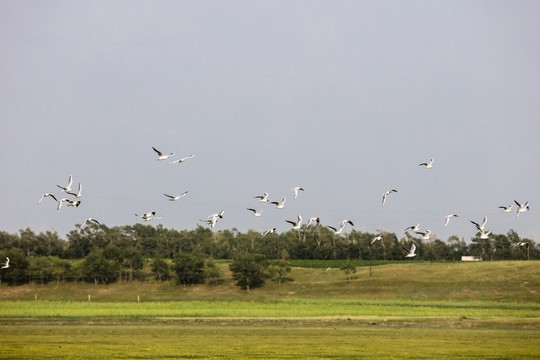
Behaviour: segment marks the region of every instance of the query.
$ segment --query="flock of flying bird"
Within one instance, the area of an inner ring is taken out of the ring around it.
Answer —
[[[77,193],[72,191],[73,179],[70,175],[66,186],[57,185],[61,190],[62,193],[72,196],[74,198],[63,197],[59,199],[51,193],[46,193],[42,195],[38,202],[39,205],[45,197],[49,197],[57,202],[57,211],[59,211],[64,203],[71,207],[77,207],[81,204],[82,190],[82,186],[79,182]],[[284,196],[281,201],[269,201],[269,194],[265,192],[263,195],[254,196],[259,202],[274,205],[276,209],[281,209],[285,207],[286,198]],[[470,221],[480,233],[480,239],[487,239],[491,232],[486,229],[487,215],[480,224],[471,220]],[[422,240],[429,240],[431,235],[431,230],[420,231],[420,225],[416,224],[405,229],[405,231],[411,231],[421,236]],[[218,213],[212,214],[205,219],[201,221],[214,228],[219,219],[223,219],[224,213],[224,209]],[[351,220],[345,219],[340,222],[339,227],[325,226],[333,231],[335,235],[341,235],[347,224],[354,226]],[[141,214],[134,214],[144,221],[148,221],[160,219],[162,217],[156,215],[155,210]],[[302,224],[303,220],[300,213],[295,221],[291,220],[284,220],[292,226],[292,230],[300,230],[304,225]],[[516,217],[519,217],[520,213],[530,210],[528,202],[521,204],[514,200],[517,207]],[[154,147],[151,148],[158,154],[157,160],[161,161],[169,159],[176,154],[173,152],[166,155]],[[188,194],[188,190],[183,193],[178,195],[162,194],[170,201],[177,201]],[[416,256],[416,246],[413,241],[411,249],[403,248],[407,253],[405,257],[411,258]],[[384,207],[388,196],[398,191],[395,189],[391,189],[382,193],[382,201],[381,206]],[[319,217],[313,217],[308,219],[306,228],[313,224],[321,225],[321,221]],[[93,218],[86,218],[79,227],[80,228],[91,222],[101,226],[100,222]],[[192,158],[196,155],[194,154],[182,158],[168,162],[174,164],[179,164],[188,159]],[[291,189],[295,200],[298,196],[300,191],[304,191],[304,188],[297,186]],[[246,210],[252,212],[254,216],[258,217],[262,216],[263,211],[251,207]],[[427,169],[433,168],[434,158],[427,162],[418,164]],[[445,217],[444,222],[445,228],[449,223],[451,218],[459,216],[456,214],[450,214]],[[513,205],[499,206],[504,212],[508,213],[512,211]],[[275,233],[277,228],[270,228],[262,233],[263,237],[271,233]],[[378,241],[383,240],[383,235],[378,235],[371,241],[371,245]],[[9,268],[9,257],[2,268]]]
[[[45,197],[49,197],[57,202],[57,211],[60,211],[63,203],[67,203],[67,206],[77,207],[81,204],[81,200],[77,200],[82,197],[82,186],[80,182],[78,185],[78,189],[76,193],[72,191],[73,177],[70,175],[66,186],[56,185],[64,193],[72,196],[76,199],[72,199],[65,197],[59,199],[51,193],[46,193],[42,195],[38,202],[39,205]],[[134,214],[143,220],[146,221],[161,219],[161,217],[156,217],[156,211],[152,211],[142,214]],[[167,160],[176,154],[174,152],[167,154],[163,153],[154,147],[151,148],[158,154],[157,160]],[[176,201],[188,194],[187,191],[179,195],[175,195],[163,194],[171,201]],[[81,223],[80,228],[91,222],[96,223],[99,227],[102,224],[97,220],[93,218],[87,218]],[[194,154],[176,160],[170,161],[171,164],[178,164],[183,162],[186,160],[195,156]],[[215,225],[216,219],[214,219],[211,226]]]

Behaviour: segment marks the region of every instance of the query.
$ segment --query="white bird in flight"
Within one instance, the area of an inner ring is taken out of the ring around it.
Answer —
[[[320,225],[320,218],[318,217],[311,217],[308,221],[307,225],[305,226],[309,226],[314,222],[318,225]]]
[[[416,248],[416,246],[413,242],[410,249],[403,247],[404,250],[408,252],[405,256],[406,257],[414,257],[416,256],[415,252]]]
[[[274,204],[276,207],[276,208],[280,209],[284,208],[284,205],[286,201],[286,198],[283,198],[281,202],[273,201],[275,202],[270,202],[270,204]]]
[[[414,232],[416,232],[420,230],[420,224],[418,224],[416,225],[407,227],[404,231],[410,230]]]
[[[290,190],[292,190],[294,195],[294,199],[296,199],[298,195],[299,190],[300,191],[304,191],[305,190],[301,187],[297,187],[299,186],[293,188]]]
[[[209,216],[208,215],[208,220],[204,221],[207,222],[213,228],[214,228],[216,223],[217,223],[218,219],[223,218],[224,211],[223,209],[220,213],[216,213]]]
[[[268,202],[268,193],[265,192],[263,195],[259,195],[254,197],[254,198],[258,198],[260,202]]]
[[[326,226],[334,232],[334,234],[338,235],[341,234],[345,226],[343,225],[339,227],[341,228],[337,229],[335,227],[331,226],[327,226],[329,225]]]
[[[416,234],[421,235],[423,240],[428,240],[430,239],[431,231],[429,230],[424,231],[426,232],[415,232]]]
[[[300,214],[299,214],[296,222],[288,220],[285,220],[286,222],[291,224],[293,225],[292,230],[299,230],[301,227],[302,222],[302,218]]]
[[[10,267],[10,261],[9,257],[6,257],[6,260],[1,268],[2,269],[6,269]]]
[[[85,219],[83,223],[82,223],[80,227],[82,228],[84,226],[88,223],[92,222],[96,223],[99,226],[101,226],[100,222],[93,218],[89,218]]]
[[[154,211],[151,212],[145,213],[140,215],[136,214],[135,215],[141,218],[141,219],[145,221],[148,221],[160,219],[163,217],[155,217],[156,212]]]
[[[515,199],[514,201],[517,206],[517,210],[516,217],[519,217],[519,214],[523,212],[529,211],[530,210],[529,205],[529,203],[527,202],[523,204],[518,203]]]
[[[63,198],[59,200],[58,201],[57,210],[58,212],[61,208],[64,202],[68,202],[71,200],[67,198]]]
[[[374,242],[379,241],[383,239],[383,236],[381,235],[378,236],[372,239],[371,243],[370,244],[371,246]]]
[[[276,232],[276,228],[272,228],[270,229],[269,229],[263,232],[262,235],[263,237],[271,233],[275,233]]]
[[[446,227],[447,226],[449,222],[452,217],[458,217],[458,215],[454,214],[449,214],[451,215],[447,215],[445,218],[444,226]]]
[[[474,224],[479,231],[483,231],[487,222],[487,216],[485,216],[482,223],[480,224],[479,224],[475,222],[470,220],[471,223]]]
[[[176,201],[180,199],[182,197],[186,195],[187,195],[188,191],[185,191],[185,192],[179,195],[173,196],[174,195],[169,195],[164,193],[164,194],[168,199],[169,197],[169,201]]]
[[[170,157],[175,155],[175,152],[173,152],[169,154],[164,154],[160,151],[158,150],[154,147],[151,148],[158,154],[158,160],[165,160],[169,158]]]
[[[420,163],[419,166],[424,166],[424,167],[429,169],[433,167],[433,165],[434,159],[430,159],[430,161],[428,162]]]
[[[326,226],[330,229],[333,230],[334,234],[338,235],[341,234],[344,229],[346,224],[348,223],[352,226],[354,226],[353,222],[350,220],[343,220],[340,223],[340,225],[339,229],[334,228],[336,227],[330,226]]]
[[[71,190],[71,186],[73,182],[73,179],[71,175],[69,177],[67,186],[63,187],[64,186],[56,185],[64,192],[72,191]]]
[[[218,213],[213,214],[207,217],[209,218],[213,218],[217,219],[219,218],[223,218],[224,210],[223,210]]]
[[[486,231],[483,229],[481,230],[480,231],[480,239],[488,239],[491,232],[492,231]]]
[[[394,192],[397,192],[397,190],[393,189],[387,191],[382,195],[383,197],[382,202],[382,206],[383,208],[386,200],[386,198],[390,193]]]
[[[506,206],[501,206],[497,207],[503,209],[504,212],[506,213],[510,213],[512,211],[513,205],[510,205]]]
[[[77,198],[81,197],[82,195],[82,186],[79,182],[78,186],[78,190],[77,193],[72,192],[68,191],[66,191],[66,193],[76,197]]]
[[[67,206],[76,207],[78,207],[81,203],[81,201],[80,200],[76,200],[66,199],[65,201],[68,203]]]
[[[262,215],[263,210],[259,211],[255,209],[251,208],[247,208],[247,210],[252,211],[254,216],[259,217]]]
[[[177,160],[170,161],[169,163],[173,164],[177,163],[181,163],[188,159],[192,158],[196,155],[194,154],[192,154],[188,156]],[[173,152],[172,154],[174,154]],[[170,156],[172,156],[171,154]]]
[[[47,193],[43,194],[38,202],[39,205],[43,199],[43,198],[47,197],[51,197],[53,199],[58,202],[57,198],[52,194],[50,193]]]
[[[519,242],[514,245],[519,246],[524,246],[528,251],[529,246],[529,243],[525,242]]]

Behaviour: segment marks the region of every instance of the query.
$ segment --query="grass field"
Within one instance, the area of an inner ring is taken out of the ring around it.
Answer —
[[[232,283],[225,263],[221,264],[225,280],[223,285],[178,286],[173,283],[139,282],[97,286],[86,284],[38,285],[32,284],[19,287],[0,286],[0,359],[154,359],[163,358],[186,359],[509,359],[540,359],[540,262],[485,262],[481,263],[428,263],[390,264],[374,267],[370,278],[368,267],[360,267],[352,280],[338,268],[294,268],[290,276],[295,280],[281,285],[270,282],[262,288],[248,292],[240,290]]]
[[[354,323],[311,321],[288,323],[232,323],[224,322],[176,324],[88,324],[84,325],[62,324],[29,324],[14,326],[1,326],[2,338],[0,345],[0,359],[165,359],[361,359],[533,359],[539,356],[538,331],[523,329],[490,329],[401,327],[389,328]]]

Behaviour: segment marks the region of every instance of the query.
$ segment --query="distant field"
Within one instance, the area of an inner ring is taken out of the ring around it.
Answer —
[[[295,267],[289,276],[295,280],[281,285],[270,281],[262,288],[246,292],[233,285],[226,264],[221,263],[225,283],[219,286],[203,285],[185,287],[169,282],[148,281],[95,286],[91,284],[31,285],[16,287],[0,286],[0,359],[101,359],[105,358],[124,359],[360,359],[525,359],[540,358],[540,262],[521,262],[467,263],[395,263],[373,267],[371,277],[368,266],[360,266],[350,282],[347,275],[334,266]]]

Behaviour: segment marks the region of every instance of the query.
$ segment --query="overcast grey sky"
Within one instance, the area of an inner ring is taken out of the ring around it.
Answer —
[[[402,235],[405,227],[419,223],[443,240],[454,234],[468,241],[477,231],[468,220],[480,221],[488,215],[487,228],[498,234],[513,229],[521,236],[540,241],[540,140],[540,1],[84,1],[1,1],[0,6],[0,101],[2,172],[0,179],[0,230],[13,233],[28,226],[36,232],[56,230],[62,237],[89,216],[111,227],[142,222],[133,214],[154,211],[163,219],[147,223],[180,230],[193,228],[209,215],[225,209],[225,216],[214,228],[263,231],[274,226],[281,232],[291,228],[285,221],[320,216],[324,225],[336,226],[343,218],[352,219],[357,230],[374,232],[380,229]],[[84,187],[81,207],[57,210],[53,199],[38,200],[46,191],[64,197],[56,185],[66,185],[69,174]],[[514,200],[531,203],[531,211],[519,215],[503,213],[497,206],[512,204]],[[180,165],[158,160],[151,146],[180,157],[197,154]],[[288,199],[281,210],[253,199],[267,191],[271,200]],[[189,190],[188,196],[170,203],[162,193],[178,194]],[[382,193],[389,189],[398,189],[381,208]],[[443,228],[444,216],[451,213],[460,215]],[[295,200],[290,189],[296,185],[305,189]],[[247,207],[264,210],[262,217],[253,217]],[[432,170],[417,166],[434,157]]]

